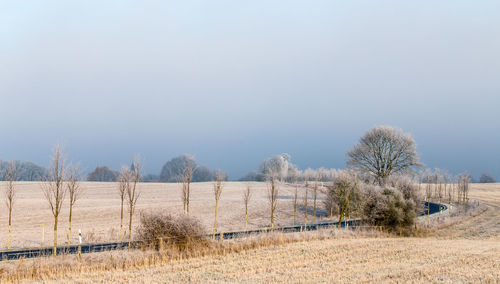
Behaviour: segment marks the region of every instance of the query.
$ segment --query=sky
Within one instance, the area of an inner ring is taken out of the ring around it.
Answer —
[[[0,1],[0,158],[30,161],[47,166],[54,144],[62,144],[69,160],[80,163],[88,171],[103,164],[115,169],[131,162],[134,155],[141,155],[147,173],[158,174],[167,160],[184,153],[194,154],[199,164],[226,171],[233,180],[255,169],[262,160],[272,155],[288,152],[299,168],[316,167],[341,168],[346,166],[345,153],[354,146],[365,132],[375,125],[393,125],[414,136],[423,163],[430,168],[442,168],[456,174],[467,171],[477,178],[482,172],[489,172],[500,180],[500,1],[423,0],[419,1],[275,1],[271,0],[237,1]]]

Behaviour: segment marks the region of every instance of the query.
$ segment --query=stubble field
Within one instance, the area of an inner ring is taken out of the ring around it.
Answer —
[[[370,238],[354,238],[350,237],[300,242],[229,254],[221,256],[209,256],[124,271],[107,271],[76,275],[65,280],[76,282],[111,281],[134,283],[165,283],[182,282],[205,283],[221,282],[266,283],[272,282],[285,283],[330,283],[334,282],[369,283],[391,282],[396,283],[500,283],[500,184],[473,184],[469,197],[486,205],[477,215],[466,217],[452,224],[448,224],[425,238],[398,238],[392,237]]]
[[[430,233],[428,237],[416,238],[401,238],[384,235],[377,237],[349,235],[316,240],[299,241],[220,255],[210,255],[149,265],[144,265],[125,269],[99,270],[77,273],[56,280],[49,277],[44,280],[82,283],[103,282],[138,283],[177,283],[181,282],[202,283],[226,282],[261,283],[328,283],[337,282],[370,283],[390,282],[399,283],[500,283],[500,184],[473,184],[470,193],[470,199],[485,205],[470,216],[466,215],[451,222],[447,222],[445,213],[438,218],[444,219],[443,226]],[[240,183],[228,183],[225,189],[226,197],[221,216],[229,230],[231,224],[237,229],[242,227],[242,211],[241,198],[241,193],[244,185]],[[266,189],[264,184],[251,184],[259,193],[255,196],[253,205],[255,213],[252,226],[265,225],[267,221],[265,207]],[[207,197],[193,202],[193,214],[205,218],[204,222],[209,225],[211,220],[213,204],[210,185],[205,183]],[[159,200],[144,197],[141,208],[159,208],[168,203],[167,198],[169,190],[163,193],[164,185],[147,185],[166,195]],[[291,188],[283,188],[280,201],[282,205],[280,219],[289,222],[291,214],[291,201],[287,193],[291,193]],[[105,206],[106,201],[100,200],[96,209],[87,208],[82,205],[92,202],[89,194],[87,202],[82,202],[80,210],[99,217],[99,212],[114,212],[119,205]],[[171,187],[172,201],[171,206],[182,210],[178,190],[174,185],[166,185]],[[95,200],[104,195],[97,189]],[[117,202],[115,197],[110,196],[109,201]],[[109,218],[100,215],[102,222]],[[107,224],[116,224],[114,220]]]

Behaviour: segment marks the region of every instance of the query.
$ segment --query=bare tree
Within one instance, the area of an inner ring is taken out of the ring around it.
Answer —
[[[450,204],[452,195],[451,192],[452,188],[451,183],[451,178],[449,173],[448,172],[444,172],[442,178],[443,178],[444,188],[444,196],[445,198],[448,197],[448,201]]]
[[[304,197],[303,201],[304,205],[304,222],[305,226],[304,230],[308,229],[307,228],[308,214],[308,187],[306,186],[304,187],[305,191]]]
[[[12,212],[16,197],[15,185],[15,181],[17,181],[16,165],[15,161],[11,161],[6,177],[7,183],[7,187],[5,191],[5,200],[8,211],[8,249],[10,249],[11,245],[11,234],[12,216]]]
[[[317,198],[318,188],[318,184],[317,177],[314,183],[313,190],[313,223],[316,223],[316,219],[317,213],[316,215],[317,205]]]
[[[129,241],[128,246],[130,250],[131,247],[132,222],[134,212],[136,207],[136,203],[140,195],[140,191],[137,184],[140,180],[142,167],[140,161],[138,157],[136,157],[133,162],[133,166],[128,172],[128,177],[129,181],[127,182],[126,193],[128,205],[129,219]]]
[[[277,174],[276,174],[272,171],[271,170],[268,174],[268,199],[270,207],[270,226],[272,231],[274,230],[275,212],[277,207],[278,185],[278,181]]]
[[[189,159],[186,165],[187,166],[183,169],[182,176],[182,183],[183,199],[185,206],[185,210],[187,214],[189,214],[190,194],[190,184],[192,180],[193,174],[194,163],[190,160]]]
[[[124,209],[124,201],[126,197],[127,188],[129,187],[130,179],[129,171],[128,167],[124,166],[123,166],[120,174],[118,177],[119,184],[118,191],[120,198],[121,202],[120,217],[121,218],[120,225],[120,241],[124,240],[123,239],[123,231]]]
[[[432,197],[432,187],[431,180],[432,182],[431,172],[428,170],[426,170],[424,180],[425,178],[425,199],[427,203],[427,215],[429,218],[430,212],[430,204],[429,204]],[[429,219],[428,220],[429,222]]]
[[[250,186],[247,186],[245,192],[244,190],[243,198],[245,209],[245,230],[247,230],[248,218],[248,205],[251,198],[251,190]]]
[[[339,216],[338,227],[340,228],[342,220],[347,216],[354,212],[358,209],[360,202],[361,196],[359,192],[359,183],[357,177],[350,173],[345,173],[340,175],[333,181],[333,185],[329,189],[329,193],[332,197],[332,198],[336,203],[339,209]]]
[[[451,177],[449,178],[451,178],[450,183],[451,181],[450,188],[449,199],[449,203],[451,204],[453,200],[453,198],[455,195],[456,187],[456,183],[455,178]]]
[[[217,225],[218,207],[220,198],[222,191],[223,185],[224,175],[222,172],[218,171],[216,173],[216,182],[214,185],[215,208],[214,222],[213,233],[213,239],[215,239],[215,235],[217,231]]]
[[[469,188],[469,184],[471,180],[470,175],[466,173],[462,173],[458,178],[458,189],[460,197],[459,199],[459,203],[461,203],[465,205],[468,203],[468,196]]]
[[[368,131],[364,136],[360,138],[360,143],[351,150],[347,152],[348,160],[348,165],[358,168],[365,173],[367,173],[374,177],[376,182],[381,185],[384,184],[384,180],[392,173],[409,171],[416,167],[420,167],[419,158],[416,149],[416,143],[410,134],[403,134],[401,129],[397,129],[389,126],[377,126]]]
[[[293,223],[295,226],[296,220],[297,206],[298,192],[298,188],[299,186],[297,182],[295,181],[294,191],[293,210]]]
[[[52,213],[54,218],[54,244],[53,253],[55,257],[57,254],[57,242],[58,220],[66,193],[66,187],[64,187],[64,183],[65,167],[64,169],[65,158],[60,145],[56,145],[53,151],[53,154],[51,164],[47,171],[46,181],[42,183],[42,188],[45,198],[49,204]]]
[[[438,188],[438,201],[439,199],[438,203],[441,203],[441,201],[443,197],[443,178],[442,174],[440,175],[439,175],[437,180]]]
[[[183,204],[183,210],[186,214],[187,197],[187,190],[188,186],[187,183],[184,182],[184,179],[182,179],[181,182],[181,197]]]
[[[69,223],[68,240],[68,244],[72,243],[71,242],[71,230],[73,207],[76,202],[81,196],[83,192],[83,188],[80,185],[81,173],[78,165],[73,166],[69,165],[67,172],[67,191],[69,195]]]
[[[315,171],[313,169],[309,168],[305,170],[304,170],[303,174],[305,183],[305,187],[307,187],[309,186],[309,182],[314,175],[315,175]]]

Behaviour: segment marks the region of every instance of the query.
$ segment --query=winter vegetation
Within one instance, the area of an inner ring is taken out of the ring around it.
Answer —
[[[101,166],[103,167],[96,167],[93,171],[89,173],[87,177],[87,181],[109,182],[113,182],[117,181],[117,179],[120,173],[116,171],[114,171],[110,169],[106,166]]]
[[[483,173],[485,174],[482,174],[479,180],[480,183],[495,183],[496,181],[494,177],[492,177],[494,176],[488,173]]]
[[[16,179],[18,181],[41,181],[46,175],[46,169],[33,163],[29,162],[18,161],[14,161],[15,165]],[[11,162],[2,160],[0,160],[0,180],[6,181],[9,180],[9,174]]]
[[[183,177],[185,173],[185,169],[188,168],[192,171],[191,176],[191,182],[200,182],[213,181],[216,177],[216,173],[208,168],[204,166],[197,165],[194,156],[188,155],[181,155],[170,160],[162,167],[161,172],[159,176],[159,180],[163,182],[179,182]]]
[[[84,273],[83,264],[98,273],[103,269],[129,268],[177,262],[184,258],[195,258],[244,252],[250,249],[289,245],[293,249],[293,243],[308,241],[329,241],[340,238],[347,242],[351,238],[384,238],[390,240],[401,236],[427,238],[438,235],[438,231],[460,224],[469,218],[498,214],[499,191],[492,193],[493,201],[486,201],[485,188],[474,188],[469,174],[465,173],[455,176],[442,169],[422,169],[414,138],[399,129],[384,126],[373,128],[360,138],[360,142],[347,153],[348,169],[309,169],[301,170],[291,162],[291,155],[285,153],[265,159],[255,172],[246,176],[256,181],[228,182],[225,172],[211,170],[197,164],[193,156],[185,155],[173,158],[164,165],[156,183],[144,183],[143,164],[139,157],[134,158],[130,166],[123,166],[119,173],[100,166],[88,175],[89,182],[81,182],[82,172],[77,164],[68,162],[61,146],[55,146],[50,166],[42,171],[42,183],[25,183],[18,178],[19,162],[10,162],[2,184],[6,207],[5,221],[0,221],[0,234],[8,236],[0,246],[19,248],[35,244],[42,246],[52,242],[55,260],[57,245],[74,243],[74,228],[84,228],[83,242],[127,241],[129,252],[122,252],[123,258],[113,260],[101,258],[102,264],[97,268],[88,260],[79,259],[79,268],[69,267],[56,261],[52,265],[30,260],[39,267],[35,272],[27,268],[12,270],[0,267],[0,280],[5,269],[5,279],[41,279],[47,274],[67,277],[66,272]],[[251,238],[228,242],[216,239],[216,233],[266,227],[271,233],[280,226],[299,224],[305,231],[298,235],[271,234],[256,240]],[[424,201],[448,205],[450,213],[432,221],[425,213]],[[325,220],[338,220],[337,226],[316,234],[306,233],[307,226]],[[46,236],[43,228],[41,240],[38,229],[33,227],[41,221],[52,225],[52,236]],[[360,219],[362,225],[354,230],[342,228],[346,220]],[[140,243],[141,256],[130,261],[127,255],[133,256],[132,244],[134,240]],[[499,229],[497,222],[489,230],[497,240]],[[487,177],[483,183],[491,183],[492,178]],[[22,224],[23,220],[31,220],[30,225]],[[487,205],[478,205],[478,199]],[[358,251],[361,257],[366,249]],[[145,253],[153,250],[159,254]]]

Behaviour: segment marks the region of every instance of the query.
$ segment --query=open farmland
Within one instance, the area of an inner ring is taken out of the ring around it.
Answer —
[[[469,196],[472,201],[478,201],[486,208],[479,215],[471,217],[467,217],[457,223],[439,230],[435,234],[436,236],[450,238],[485,239],[494,239],[500,242],[500,183],[496,183],[494,184],[472,184],[471,190]]]
[[[281,283],[342,282],[365,283],[389,282],[446,283],[468,282],[477,283],[500,283],[500,184],[473,184],[470,193],[471,200],[477,200],[485,205],[471,216],[466,215],[447,223],[446,214],[433,216],[445,220],[442,227],[421,238],[398,238],[383,234],[378,236],[349,234],[325,236],[325,232],[321,232],[316,240],[312,231],[311,237],[281,244],[276,244],[219,255],[210,255],[132,266],[125,269],[101,269],[97,267],[77,272],[48,275],[43,279],[80,283],[108,282],[133,283],[176,283],[181,282],[204,283],[218,282]],[[229,224],[233,219],[241,227],[242,214],[231,211],[233,201],[236,209],[241,210],[240,194],[243,189],[244,183],[226,183],[227,200],[223,201],[221,219]],[[266,186],[261,183],[251,183],[256,190],[252,207],[261,213],[253,213],[256,221],[251,226],[266,225]],[[194,184],[196,188],[209,194],[207,199],[194,198],[193,214],[197,214],[206,224],[210,225],[212,206],[203,209],[203,202],[211,202],[211,184]],[[84,256],[89,259],[99,259],[106,264],[121,258],[139,257],[142,253],[123,251]],[[87,212],[93,216],[99,216],[84,205],[106,195],[98,189],[109,188],[109,184],[86,184],[97,196],[92,199],[90,193],[80,205],[81,212]],[[281,220],[289,220],[290,202],[287,192],[290,188],[283,188],[280,201],[282,205]],[[162,196],[161,189],[170,188],[175,195],[178,191],[175,185],[148,184],[145,188]],[[161,208],[163,202],[143,197],[140,209]],[[117,206],[106,207],[102,199],[96,206],[98,213],[117,210]],[[178,193],[171,202],[171,207],[182,210]],[[75,257],[69,257],[58,262],[76,263]],[[16,266],[18,262],[4,262],[5,267]],[[120,220],[108,222],[118,226]],[[114,196],[109,196],[110,200],[117,201]],[[108,219],[101,217],[103,224]],[[51,217],[45,212],[47,220]],[[103,227],[103,236],[107,230]],[[38,260],[32,259],[27,264]],[[25,187],[32,188],[34,184]]]
[[[434,236],[423,238],[372,238],[368,237],[332,239],[293,243],[219,256],[208,256],[123,271],[105,271],[79,274],[69,278],[65,281],[85,282],[102,281],[158,283],[173,282],[192,282],[196,283],[219,282],[281,283],[342,282],[364,283],[369,282],[412,282],[427,283],[431,282],[450,283],[465,282],[500,283],[500,184],[473,184],[469,197],[487,204],[486,210],[474,217],[467,217],[457,223],[437,231]]]
[[[209,283],[214,282],[235,283],[327,283],[338,282],[361,283],[398,282],[443,283],[472,282],[498,283],[500,276],[500,242],[491,240],[487,241],[469,240],[443,240],[432,238],[369,238],[349,239],[315,240],[234,253],[221,256],[209,256],[135,269],[81,273],[63,280],[67,282],[87,283],[96,282],[146,283]]]
[[[72,226],[73,238],[76,242],[78,229],[82,230],[84,241],[100,241],[115,240],[119,239],[120,221],[120,199],[117,191],[118,183],[106,183],[84,182],[80,185],[86,189],[82,199],[78,200],[74,208]],[[31,182],[21,182],[16,185],[17,197],[13,212],[12,241],[12,247],[27,247],[40,246],[42,239],[42,224],[45,224],[45,238],[44,245],[51,245],[53,238],[53,218],[47,202],[44,197],[39,183]],[[243,192],[248,184],[252,189],[252,197],[249,203],[249,229],[269,225],[269,218],[267,192],[267,185],[263,183],[225,182],[219,206],[219,216],[218,223],[221,231],[244,230],[244,205],[242,199]],[[173,183],[144,183],[139,185],[141,192],[137,205],[134,224],[139,224],[139,214],[141,210],[167,210],[171,212],[182,212],[181,185]],[[213,183],[192,183],[190,214],[198,218],[207,227],[207,233],[213,224],[214,206]],[[279,189],[277,217],[276,225],[293,224],[293,187],[282,185]],[[68,219],[69,210],[66,199],[59,221],[59,228],[58,241],[62,244],[67,241]],[[3,203],[0,209],[0,247],[7,247],[7,211]],[[303,207],[299,207],[298,222],[303,222]],[[309,211],[312,215],[312,194],[310,193]],[[128,225],[128,215],[125,216],[124,225]],[[322,202],[318,200],[318,206],[322,206]],[[317,199],[322,198],[321,193]],[[300,191],[299,196],[302,203]],[[322,213],[321,209],[318,214]]]

